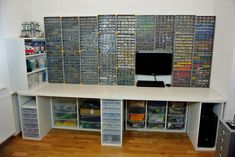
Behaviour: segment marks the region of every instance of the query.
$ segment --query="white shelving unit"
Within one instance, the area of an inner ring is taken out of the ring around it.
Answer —
[[[20,114],[21,122],[22,136],[24,139],[41,140],[47,133],[51,128],[51,121],[50,106],[50,102],[48,98],[42,97],[30,96],[20,95],[18,96],[19,102]]]
[[[33,70],[35,71],[29,72],[26,74],[29,75],[43,71],[47,70],[47,68],[41,68],[37,69]]]
[[[45,53],[41,53],[39,54],[27,55],[26,54],[26,58],[31,58],[35,57],[44,56],[47,54]]]
[[[33,88],[46,82],[47,82],[47,77],[46,58],[46,53],[45,53],[43,44],[42,45],[41,47],[36,44],[38,43],[45,43],[45,39],[29,38],[10,38],[6,40],[8,66],[10,73],[9,72],[10,77],[11,91],[13,91],[28,90]],[[33,61],[29,64],[31,64],[32,71],[27,71],[27,67],[26,60]],[[32,54],[30,54],[26,55],[26,51],[29,47],[32,48]],[[31,41],[33,46],[30,47],[30,43]]]

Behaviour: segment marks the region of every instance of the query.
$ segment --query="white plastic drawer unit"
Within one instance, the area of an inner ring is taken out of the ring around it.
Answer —
[[[115,100],[103,99],[102,102],[102,126],[101,137],[102,145],[106,145],[121,146],[122,144],[122,108],[123,108],[122,104],[122,100]]]
[[[38,120],[38,116],[37,111],[36,102],[35,100],[31,100],[23,105],[22,105],[21,109],[22,125],[23,137],[26,138],[38,139],[40,132],[39,134]]]
[[[4,142],[4,141],[15,133],[15,128],[14,121],[13,110],[11,101],[11,97],[7,89],[6,88],[2,88],[1,90],[0,88],[0,143]]]

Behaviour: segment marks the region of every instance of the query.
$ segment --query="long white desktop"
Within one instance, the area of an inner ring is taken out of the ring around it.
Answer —
[[[208,88],[192,88],[170,87],[161,88],[151,87],[120,86],[96,85],[85,85],[63,84],[55,84],[49,83],[35,88],[29,91],[18,91],[20,108],[33,97],[35,97],[36,101],[37,116],[38,120],[39,135],[38,140],[44,137],[51,128],[55,128],[52,121],[53,117],[52,111],[52,103],[51,98],[58,97],[64,98],[89,99],[93,98],[103,100],[135,100],[158,101],[168,101],[187,102],[187,121],[186,126],[184,132],[187,133],[193,145],[196,150],[215,150],[215,147],[209,148],[198,147],[198,140],[200,123],[201,109],[203,105],[214,103],[213,111],[214,111],[220,120],[223,116],[224,105],[227,100],[222,96],[212,89]],[[123,122],[123,113],[121,113],[120,118]],[[121,130],[124,128],[121,124]],[[101,122],[102,120],[102,113],[101,115]],[[77,130],[83,130],[78,128],[77,128]],[[121,103],[122,106],[124,103]],[[102,135],[102,128],[101,133]]]

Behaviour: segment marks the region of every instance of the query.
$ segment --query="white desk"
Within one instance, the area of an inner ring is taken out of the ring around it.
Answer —
[[[169,101],[176,101],[187,102],[188,106],[188,112],[187,125],[185,129],[196,150],[215,150],[215,148],[200,148],[197,146],[200,123],[201,110],[202,106],[212,103],[215,105],[213,110],[217,115],[219,119],[222,119],[223,115],[224,102],[228,101],[215,91],[211,89],[207,88],[191,88],[169,87],[162,88],[150,87],[121,86],[91,85],[85,85],[63,84],[46,84],[29,91],[19,91],[19,101],[20,105],[24,104],[29,99],[26,97],[35,97],[38,110],[39,125],[40,135],[40,139],[49,131],[52,126],[50,119],[44,117],[52,117],[51,107],[51,97],[85,98],[107,99],[128,100],[142,100]]]
[[[219,94],[213,90],[209,88],[193,88],[171,87],[160,88],[152,87],[146,87],[124,86],[92,85],[83,85],[61,84],[45,84],[34,89],[30,91],[19,91],[18,93],[21,95],[44,96],[57,97],[71,97],[84,98],[115,99],[141,100],[151,100],[174,101],[198,102],[213,102],[222,103],[228,101]]]

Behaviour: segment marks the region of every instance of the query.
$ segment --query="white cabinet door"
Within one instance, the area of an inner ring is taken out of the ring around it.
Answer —
[[[4,142],[5,140],[15,133],[15,127],[14,122],[13,109],[12,107],[10,94],[6,90],[2,89],[5,91],[1,91],[0,94],[0,143]]]

